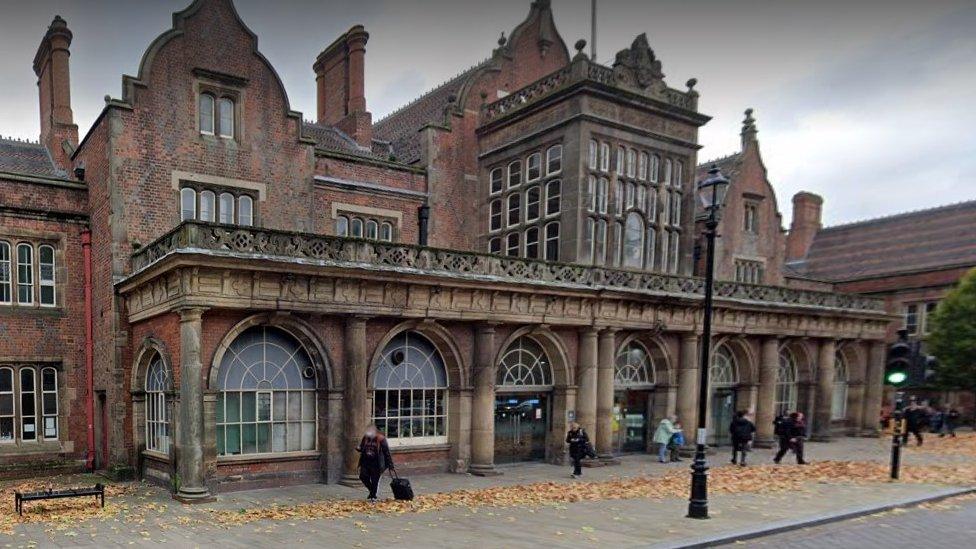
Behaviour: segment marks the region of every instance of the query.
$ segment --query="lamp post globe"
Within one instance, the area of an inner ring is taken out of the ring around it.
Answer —
[[[708,177],[698,183],[696,191],[699,200],[706,213],[704,237],[706,237],[705,289],[699,374],[698,421],[696,436],[696,453],[691,467],[692,473],[691,490],[687,518],[708,519],[707,476],[708,467],[705,455],[707,402],[709,394],[709,377],[711,349],[711,327],[715,256],[714,249],[720,210],[724,202],[730,183],[729,179],[723,175],[714,163],[708,172]]]

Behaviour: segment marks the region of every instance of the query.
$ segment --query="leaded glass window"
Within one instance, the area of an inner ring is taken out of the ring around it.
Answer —
[[[146,419],[145,431],[146,449],[168,454],[170,449],[171,437],[169,411],[167,407],[167,392],[171,389],[170,378],[160,357],[156,354],[151,361],[147,369],[145,384],[146,398],[145,420]]]
[[[217,403],[217,439],[218,455],[260,454],[315,450],[317,446],[316,425],[317,412],[316,383],[316,371],[306,351],[296,339],[281,329],[267,326],[248,328],[232,342],[222,358],[216,384],[219,391]]]
[[[711,387],[727,387],[736,385],[738,382],[738,370],[736,361],[732,353],[724,344],[714,351],[709,374]]]
[[[520,387],[549,388],[552,384],[552,375],[549,359],[540,345],[530,338],[524,336],[515,340],[508,348],[502,357],[498,369],[496,383],[499,387],[510,388]]]
[[[797,368],[794,354],[788,349],[783,349],[779,355],[779,363],[777,373],[774,410],[777,415],[786,414],[797,410]]]
[[[620,349],[616,357],[614,386],[618,388],[646,388],[654,385],[656,381],[653,361],[644,346],[635,341],[633,341]]]
[[[848,390],[848,368],[846,360],[842,354],[838,353],[835,358],[834,372],[833,391],[831,407],[831,420],[841,420],[846,418]]]
[[[417,444],[447,442],[447,378],[445,364],[440,354],[432,343],[419,333],[407,331],[395,336],[385,347],[376,368],[373,380],[373,420],[381,432],[385,433],[393,444]]]

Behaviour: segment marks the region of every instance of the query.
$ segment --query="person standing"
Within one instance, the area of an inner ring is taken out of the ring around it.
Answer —
[[[375,425],[371,424],[366,430],[356,450],[359,454],[359,477],[368,491],[367,502],[376,503],[379,480],[386,469],[395,470],[392,457],[386,437],[379,433]]]
[[[746,412],[741,410],[736,413],[729,427],[732,444],[732,452],[731,463],[746,466],[746,456],[755,431],[755,425],[746,416]]]
[[[944,436],[947,432],[952,438],[956,437],[955,429],[958,424],[961,414],[956,408],[952,407],[945,413],[944,424],[944,429],[940,436]]]
[[[903,417],[905,418],[906,430],[902,435],[902,444],[907,444],[909,433],[915,437],[917,447],[923,444],[922,430],[927,421],[927,414],[924,408],[918,404],[915,397],[911,397],[909,405],[904,411]]]
[[[658,444],[658,457],[660,463],[668,463],[668,446],[675,431],[675,423],[678,419],[672,415],[661,420],[654,434],[653,441]]]
[[[673,422],[674,430],[668,445],[670,455],[669,458],[670,462],[679,462],[683,460],[680,457],[680,449],[685,443],[685,439],[682,426],[678,421]]]
[[[584,429],[576,422],[572,422],[566,436],[566,441],[569,445],[569,452],[572,462],[573,469],[572,478],[579,478],[582,474],[582,460],[587,454],[589,439]]]

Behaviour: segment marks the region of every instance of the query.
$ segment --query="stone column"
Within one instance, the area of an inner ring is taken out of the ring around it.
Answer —
[[[475,327],[474,372],[474,389],[471,410],[471,460],[470,473],[480,476],[489,476],[502,474],[494,468],[494,413],[496,370],[497,366],[494,362],[495,346],[494,338],[495,328],[490,324],[482,324]]]
[[[849,375],[846,409],[846,432],[848,436],[856,436],[860,434],[862,422],[863,407],[867,369],[867,364],[869,359],[867,349],[862,347],[863,352],[858,355],[862,358],[855,364]]]
[[[358,473],[358,453],[355,449],[368,422],[367,400],[366,317],[354,316],[346,319],[344,345],[345,378],[344,405],[344,447],[343,451],[344,459],[343,475],[340,484],[357,487],[360,483]]]
[[[836,349],[836,342],[832,339],[823,339],[819,347],[818,365],[816,385],[816,397],[814,429],[811,438],[820,441],[830,441],[831,413],[833,397]]]
[[[678,374],[678,386],[676,407],[678,419],[683,427],[686,442],[686,446],[694,446],[698,422],[697,413],[699,382],[699,346],[698,335],[694,333],[686,333],[681,336],[680,363]]]
[[[879,420],[883,399],[885,359],[886,355],[886,344],[882,341],[875,341],[870,343],[866,368],[863,404],[861,415],[861,436],[879,437]]]
[[[757,430],[756,435],[755,445],[759,447],[771,447],[774,441],[773,422],[775,415],[776,390],[779,364],[779,340],[775,337],[768,337],[762,341],[761,355],[759,368],[758,393],[755,420]]]
[[[187,308],[179,310],[180,320],[180,432],[176,454],[178,461],[179,486],[174,498],[186,502],[197,502],[210,499],[211,495],[206,485],[203,450],[204,428],[204,412],[201,349],[203,308]]]
[[[598,349],[597,345],[598,331],[594,328],[585,328],[580,333],[579,355],[577,369],[576,421],[586,430],[592,441],[595,437],[597,432],[596,422],[597,402],[597,377]]]
[[[619,463],[613,459],[612,427],[613,423],[614,383],[615,356],[616,352],[614,329],[605,329],[599,335],[598,353],[597,392],[597,424],[595,448],[602,461],[610,463]]]

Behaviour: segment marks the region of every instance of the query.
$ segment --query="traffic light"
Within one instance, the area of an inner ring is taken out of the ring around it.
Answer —
[[[909,377],[909,369],[911,365],[914,352],[911,345],[907,340],[907,332],[904,330],[899,330],[899,340],[890,346],[886,363],[884,379],[885,384],[897,387],[905,384]]]

